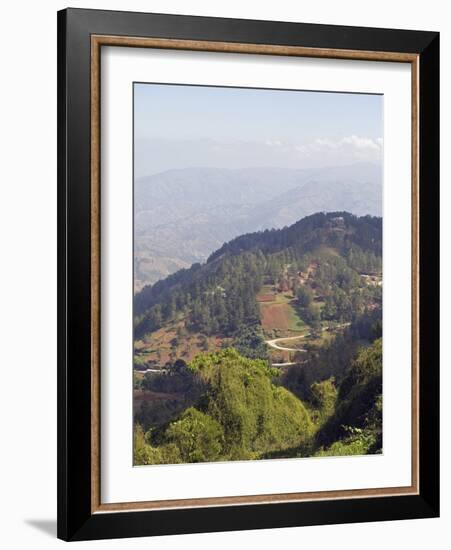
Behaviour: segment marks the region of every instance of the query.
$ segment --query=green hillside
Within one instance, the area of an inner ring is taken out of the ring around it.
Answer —
[[[255,298],[265,280],[274,282],[289,269],[293,272],[305,270],[311,260],[323,259],[316,280],[321,282],[325,296],[338,294],[338,298],[328,302],[329,317],[334,315],[334,307],[351,308],[342,292],[358,286],[359,273],[381,272],[382,236],[382,219],[368,216],[359,218],[347,213],[320,213],[308,217],[287,228],[247,234],[226,244],[211,256],[205,264],[195,264],[189,269],[181,270],[152,286],[148,286],[135,296],[134,304],[135,320],[135,337],[139,339],[181,315],[187,318],[187,329],[206,334],[232,335],[243,326],[259,324],[259,311]]]
[[[264,361],[244,358],[231,348],[215,354],[201,354],[185,368],[204,387],[195,405],[188,407],[174,419],[155,430],[144,431],[140,424],[135,424],[135,461],[136,465],[272,458],[279,456],[318,456],[360,454],[380,451],[382,442],[381,340],[377,340],[370,348],[362,350],[351,365],[347,375],[338,387],[333,379],[311,385],[311,401],[304,403],[288,390],[273,383],[278,374]]]
[[[145,464],[254,459],[279,457],[375,453],[381,451],[382,363],[382,220],[371,216],[357,217],[344,212],[314,214],[284,229],[246,234],[225,244],[204,263],[177,272],[138,293],[134,301],[135,362],[134,375],[135,464]]]

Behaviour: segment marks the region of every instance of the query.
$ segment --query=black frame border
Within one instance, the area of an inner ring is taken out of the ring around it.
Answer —
[[[58,11],[58,393],[58,537],[64,540],[82,540],[284,527],[311,525],[438,517],[439,513],[439,33],[430,32],[172,15],[76,9]],[[91,177],[90,56],[91,38],[93,34],[228,42],[387,52],[411,53],[419,55],[419,251],[420,273],[419,280],[420,388],[419,449],[420,495],[379,497],[317,501],[102,513],[91,514],[91,439],[86,435],[91,433],[91,264],[90,187]]]

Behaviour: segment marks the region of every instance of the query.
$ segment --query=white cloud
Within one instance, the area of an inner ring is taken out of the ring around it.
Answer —
[[[350,145],[354,146],[359,149],[365,149],[380,150],[380,144],[375,140],[369,138],[361,137],[355,135],[351,135],[353,136],[346,137],[341,140],[341,143],[345,145]]]
[[[269,139],[264,142],[265,144],[266,145],[270,147],[281,147],[285,144],[282,141],[278,140],[271,140]]]
[[[309,143],[296,145],[293,148],[299,159],[312,162],[316,159],[320,163],[331,165],[335,163],[340,164],[350,163],[363,160],[376,162],[380,162],[383,145],[383,138],[370,138],[362,136],[352,135],[337,140],[333,140],[326,138],[318,138]]]

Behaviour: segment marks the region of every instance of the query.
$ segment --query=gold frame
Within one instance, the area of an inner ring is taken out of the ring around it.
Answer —
[[[419,82],[419,55],[409,53],[365,51],[238,43],[101,35],[91,35],[91,335],[91,513],[102,513],[124,511],[273,503],[392,496],[419,494],[419,278]],[[269,55],[341,59],[365,60],[409,63],[411,67],[412,121],[411,151],[412,165],[412,341],[412,478],[410,486],[366,489],[275,494],[134,502],[126,502],[102,504],[100,497],[100,186],[100,52],[102,46],[130,47]]]

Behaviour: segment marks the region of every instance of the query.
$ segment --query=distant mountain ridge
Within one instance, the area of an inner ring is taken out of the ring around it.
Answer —
[[[224,243],[243,233],[287,226],[304,217],[319,211],[347,211],[357,215],[371,215],[378,216],[382,215],[382,172],[380,166],[370,163],[359,163],[348,166],[331,167],[315,170],[298,170],[279,168],[218,169],[212,168],[195,168],[172,170],[135,180],[135,288],[139,289],[193,263],[205,261],[210,254]]]

